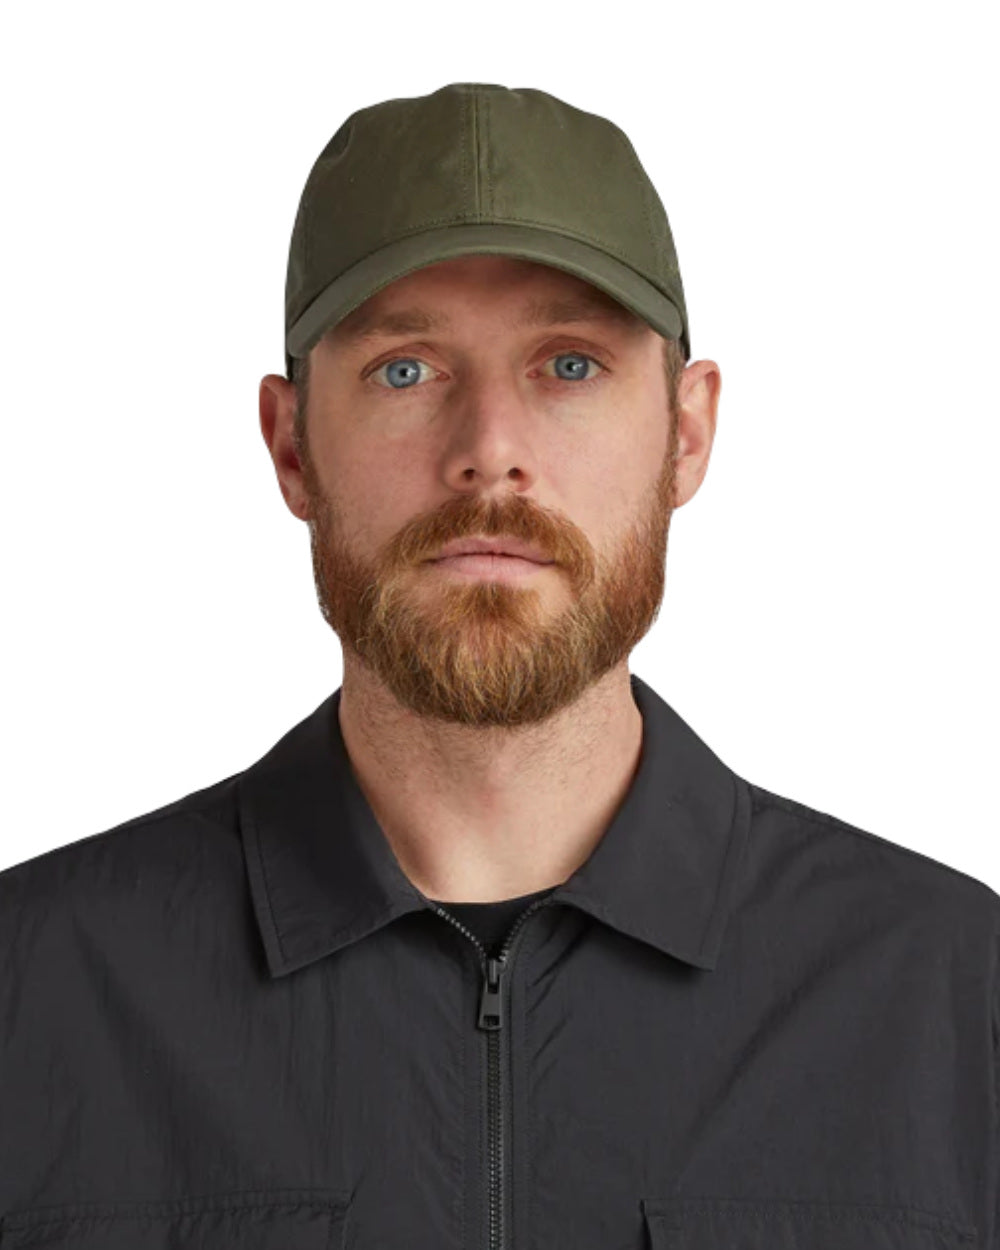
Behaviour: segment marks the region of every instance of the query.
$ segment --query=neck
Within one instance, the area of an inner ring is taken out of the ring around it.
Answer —
[[[527,894],[559,884],[588,858],[624,800],[639,765],[643,721],[632,695],[627,663],[608,673],[571,706],[538,726],[482,728],[430,722],[401,707],[365,669],[346,661],[339,708],[340,728],[354,775],[407,878],[428,897],[446,901],[492,902]]]

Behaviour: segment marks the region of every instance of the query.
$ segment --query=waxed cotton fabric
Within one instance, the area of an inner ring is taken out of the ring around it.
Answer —
[[[643,719],[642,758],[626,798],[588,860],[554,889],[539,892],[512,922],[501,960],[488,957],[471,928],[409,883],[349,770],[334,692],[249,768],[173,803],[0,872],[0,1250],[32,1246],[71,1250],[347,1250],[998,1250],[998,1081],[1000,897],[983,883],[932,859],[745,781],[721,761],[660,695],[632,674],[632,692]]]

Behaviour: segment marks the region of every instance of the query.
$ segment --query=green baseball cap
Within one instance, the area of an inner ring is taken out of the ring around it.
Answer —
[[[285,365],[290,376],[293,357],[305,357],[323,334],[380,289],[408,273],[435,262],[473,253],[498,254],[543,263],[576,275],[618,300],[663,336],[679,340],[686,361],[691,355],[683,289],[672,234],[662,203],[625,133],[606,118],[577,108],[541,90],[482,83],[452,83],[424,96],[390,99],[349,115],[316,159],[300,198],[290,244],[285,297]]]

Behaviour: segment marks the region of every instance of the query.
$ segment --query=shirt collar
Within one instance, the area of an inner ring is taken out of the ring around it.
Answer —
[[[253,904],[272,977],[286,974],[366,937],[401,916],[432,905],[406,877],[353,774],[339,728],[339,688],[238,777],[240,827]],[[642,753],[636,774],[621,806],[588,859],[549,896],[553,902],[576,906],[597,920],[695,967],[710,970],[717,965],[735,881],[748,835],[751,811],[749,789],[653,689],[630,673],[633,696],[643,719]]]

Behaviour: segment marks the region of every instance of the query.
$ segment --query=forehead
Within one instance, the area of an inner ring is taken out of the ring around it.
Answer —
[[[476,254],[434,263],[404,276],[381,289],[324,334],[324,338],[346,345],[385,336],[452,329],[454,323],[444,307],[450,294],[500,299],[512,309],[505,325],[511,329],[597,320],[637,337],[656,333],[646,322],[607,293],[583,279],[555,267],[516,258]]]

